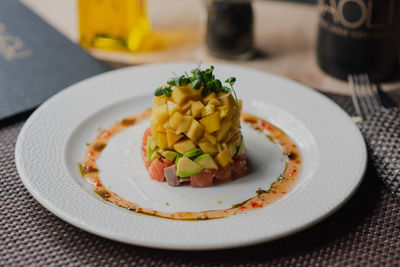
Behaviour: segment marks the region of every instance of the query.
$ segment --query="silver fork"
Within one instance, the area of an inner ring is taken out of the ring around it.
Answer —
[[[377,112],[385,108],[384,107],[380,98],[378,92],[376,85],[370,82],[367,74],[348,74],[348,81],[352,91],[352,98],[355,109],[357,114],[361,119],[361,120],[365,120],[367,116]]]

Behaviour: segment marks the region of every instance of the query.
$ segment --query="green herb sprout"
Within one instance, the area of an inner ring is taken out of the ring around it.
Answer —
[[[228,93],[232,90],[237,102],[237,98],[233,86],[236,80],[236,77],[231,77],[226,80],[225,83],[229,83],[230,87],[222,85],[222,82],[218,79],[216,79],[213,73],[214,69],[214,66],[211,66],[203,71],[198,68],[191,70],[191,76],[187,74],[178,77],[172,78],[167,81],[168,86],[164,87],[160,87],[155,90],[154,95],[159,96],[164,95],[171,98],[172,90],[172,86],[184,86],[190,83],[195,90],[202,90],[202,95],[205,96],[210,93],[214,92],[215,93],[223,92]]]

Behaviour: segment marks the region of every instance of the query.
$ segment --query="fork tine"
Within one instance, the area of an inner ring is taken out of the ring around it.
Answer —
[[[377,89],[375,85],[374,87],[370,82],[367,74],[362,74],[364,75],[361,75],[364,82],[364,84],[368,93],[371,104],[373,108],[373,112],[375,112],[379,111],[382,104],[378,95]]]
[[[365,91],[362,85],[360,80],[360,76],[357,74],[355,75],[353,75],[353,77],[355,85],[355,89],[357,93],[358,99],[359,105],[360,103],[360,108],[362,116],[363,119],[367,118],[366,117],[369,113],[369,106],[367,100],[366,101]]]
[[[359,83],[359,87],[362,92],[364,105],[364,112],[365,115],[372,114],[375,112],[376,112],[373,101],[373,92],[371,92],[368,79],[362,74],[358,74],[360,75],[357,75]],[[362,108],[363,110],[363,107],[361,107]]]
[[[359,95],[358,88],[356,90],[356,86],[353,74],[349,74],[348,76],[348,80],[351,88],[351,94],[353,102],[357,115],[363,119],[364,119],[364,117],[361,111],[360,106],[360,99]]]

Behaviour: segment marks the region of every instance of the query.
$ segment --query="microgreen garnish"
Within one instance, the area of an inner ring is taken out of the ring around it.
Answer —
[[[166,95],[168,98],[171,97],[172,92],[171,87],[172,86],[167,86],[165,87],[160,87],[155,90],[154,95],[157,96]]]
[[[171,79],[167,81],[167,84],[174,86],[183,86],[188,84],[192,81],[187,77],[186,77],[183,75],[180,76],[175,78],[171,78]]]
[[[232,90],[237,101],[236,93],[233,88],[233,84],[234,84],[237,78],[233,77],[228,78],[225,82],[229,84],[230,87],[222,85],[222,82],[218,79],[216,79],[213,73],[214,69],[214,66],[211,66],[203,71],[198,68],[191,70],[192,77],[186,73],[178,77],[172,78],[167,82],[168,87],[161,87],[155,90],[154,95],[157,96],[166,95],[167,97],[171,97],[172,91],[172,86],[184,86],[190,83],[195,90],[202,90],[202,96],[205,96],[212,92],[217,93],[221,92],[228,93]]]
[[[225,81],[225,82],[230,84],[232,87],[236,81],[236,78],[235,77],[231,77],[226,80]]]

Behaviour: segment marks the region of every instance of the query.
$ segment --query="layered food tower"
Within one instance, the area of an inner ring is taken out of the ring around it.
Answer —
[[[154,106],[152,107],[151,128],[144,133],[142,150],[145,164],[149,171],[150,178],[161,182],[165,181],[172,186],[176,186],[187,183],[194,187],[204,187],[227,182],[242,175],[247,169],[244,143],[240,128],[240,119],[241,101],[237,99],[233,87],[236,78],[231,77],[225,81],[227,86],[222,85],[221,81],[215,78],[213,71],[213,66],[205,70],[195,69],[191,71],[191,75],[186,74],[169,80],[167,84],[157,89],[154,94]]]

